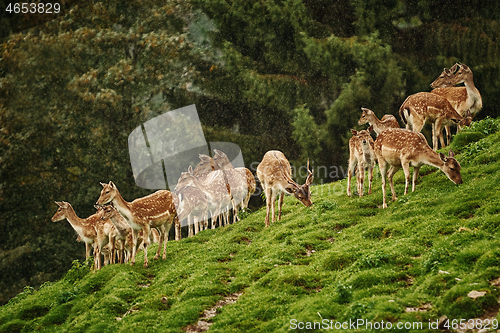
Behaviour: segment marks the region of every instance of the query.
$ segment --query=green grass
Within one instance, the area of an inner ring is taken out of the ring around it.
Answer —
[[[500,277],[500,143],[499,120],[486,119],[457,135],[452,147],[462,165],[463,184],[458,186],[449,181],[443,173],[431,167],[423,167],[416,192],[403,196],[404,180],[402,170],[395,175],[395,183],[398,199],[383,210],[379,175],[375,178],[373,194],[362,197],[347,197],[345,193],[346,180],[312,188],[314,208],[306,208],[291,197],[286,198],[281,221],[273,223],[270,228],[264,228],[265,208],[252,213],[238,223],[224,228],[204,231],[192,238],[168,242],[166,260],[150,261],[150,267],[119,265],[106,266],[99,272],[89,272],[89,265],[75,262],[65,278],[57,282],[44,284],[38,291],[28,288],[0,309],[0,332],[182,332],[181,328],[196,323],[203,312],[231,293],[244,293],[235,303],[223,307],[212,320],[211,332],[289,332],[294,323],[304,323],[304,331],[315,322],[331,325],[351,320],[366,320],[375,323],[423,323],[424,331],[444,314],[450,319],[467,320],[498,311],[499,289],[490,282]],[[466,295],[474,290],[487,292],[485,296],[474,299]],[[427,311],[405,312],[406,308],[428,306]],[[169,298],[167,304],[161,301],[163,297]],[[136,262],[143,262],[140,254]]]

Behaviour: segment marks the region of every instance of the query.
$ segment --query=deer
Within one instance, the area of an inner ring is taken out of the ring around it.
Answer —
[[[178,205],[177,209],[179,221],[181,221],[186,217],[188,221],[188,237],[191,237],[203,229],[204,223],[208,218],[207,208],[208,210],[208,197],[201,189],[195,186],[185,186],[173,191],[178,198]],[[181,179],[183,176],[181,173]]]
[[[421,92],[409,96],[400,107],[399,112],[401,118],[406,125],[406,129],[411,129],[416,132],[420,132],[425,123],[432,123],[432,133],[433,149],[438,150],[438,138],[442,147],[445,147],[442,131],[443,127],[448,124],[455,123],[464,126],[470,125],[472,118],[469,111],[465,117],[458,114],[447,99],[438,95],[426,92]]]
[[[354,171],[357,165],[357,170],[356,175],[358,196],[363,197],[363,189],[365,174],[365,170],[368,169],[369,189],[367,194],[371,194],[372,190],[373,170],[376,163],[376,157],[373,148],[374,142],[370,134],[374,127],[372,124],[367,130],[358,131],[351,129],[353,135],[349,141],[349,153],[350,151],[347,181],[347,195],[351,197],[351,179]]]
[[[156,228],[160,235],[159,245],[154,260],[159,259],[162,245],[163,243],[163,254],[162,259],[166,260],[166,244],[168,240],[168,232],[171,226],[179,224],[176,211],[176,198],[169,190],[160,190],[144,197],[138,198],[130,202],[125,201],[119,192],[115,184],[111,181],[108,183],[101,183],[103,188],[96,204],[101,206],[112,202],[114,206],[125,219],[132,229],[133,237],[133,243],[132,254],[130,262],[131,266],[135,264],[136,249],[137,249],[140,231],[142,230],[144,237],[144,267],[148,268],[147,248],[150,243],[149,237],[151,228]]]
[[[92,245],[94,248],[94,263],[95,269],[99,270],[102,266],[101,255],[101,250],[109,243],[114,243],[113,239],[108,236],[112,233],[112,223],[108,220],[104,221],[100,220],[103,213],[101,209],[100,209],[94,214],[84,219],[79,218],[70,203],[64,201],[56,203],[59,207],[51,220],[57,222],[66,219],[84,242],[86,246],[86,260],[90,256],[90,252]]]
[[[393,183],[393,176],[402,167],[405,175],[405,189],[404,196],[408,193],[409,182],[410,178],[410,167],[413,167],[412,192],[414,192],[420,167],[425,164],[439,168],[454,184],[462,184],[463,182],[460,171],[461,167],[457,160],[455,159],[453,151],[449,150],[449,156],[434,151],[428,144],[423,134],[404,129],[388,129],[380,134],[376,139],[374,145],[374,151],[377,158],[382,179],[383,204],[383,208],[387,208],[385,184],[386,186],[386,172],[390,184],[393,201],[397,200]],[[390,166],[389,171],[386,170]]]
[[[446,98],[452,106],[460,115],[465,116],[469,110],[473,118],[482,108],[482,100],[481,95],[477,88],[475,87],[473,79],[473,74],[469,67],[464,64],[456,64],[448,71],[452,74],[458,65],[458,71],[449,78],[447,75],[445,78],[438,77],[431,85],[434,89],[430,92]],[[448,141],[451,134],[449,126],[446,126],[446,130]],[[464,83],[465,87],[455,87],[455,84]],[[460,125],[458,125],[456,130],[460,131]]]
[[[177,194],[181,189],[189,186],[197,188],[206,196],[207,202],[207,211],[211,213],[212,223],[211,228],[215,229],[215,217],[225,215],[224,217],[227,218],[227,212],[222,212],[222,210],[226,208],[232,203],[234,208],[234,202],[231,197],[229,185],[228,187],[222,171],[212,171],[201,177],[197,177],[194,172],[191,165],[190,165],[187,172],[182,172],[174,191]],[[223,217],[220,221],[220,226],[224,226]],[[208,217],[206,215],[205,221]]]
[[[454,87],[453,81],[455,77],[455,72],[458,66],[458,63],[455,63],[450,69],[444,68],[443,71],[433,83],[431,83],[431,87],[434,88]]]
[[[117,235],[115,238],[116,248],[122,250],[122,255],[119,251],[118,260],[121,263],[128,262],[130,258],[133,251],[133,233],[131,227],[123,217],[113,205],[109,204],[103,206],[103,213],[100,219],[108,219],[112,222],[115,227],[117,231]],[[136,251],[138,250],[143,243],[143,233],[141,229],[138,236]]]
[[[270,227],[269,216],[271,210],[272,216],[272,223],[275,223],[275,204],[276,198],[279,194],[279,201],[278,220],[281,220],[281,216],[284,194],[292,194],[303,204],[307,207],[311,207],[312,205],[310,186],[313,180],[313,174],[309,169],[309,159],[307,165],[308,175],[304,185],[297,184],[291,177],[291,167],[289,162],[285,156],[281,151],[271,150],[266,153],[257,168],[257,176],[263,188],[266,198],[266,210],[265,227]]]
[[[369,109],[361,107],[362,112],[363,111],[361,116],[358,122],[358,125],[362,125],[368,123],[373,126],[373,129],[378,136],[382,131],[383,131],[389,128],[399,128],[399,123],[393,115],[386,114],[379,120],[373,111]]]
[[[199,154],[200,162],[195,168],[194,171],[191,166],[192,173],[200,182],[203,187],[209,186],[208,190],[218,194],[216,195],[208,195],[209,202],[211,199],[216,200],[216,196],[222,201],[209,203],[209,210],[211,214],[211,228],[215,229],[215,220],[219,218],[219,225],[223,226],[225,220],[228,224],[229,210],[232,205],[233,211],[236,205],[232,197],[231,188],[222,170],[216,170],[213,160],[210,156]],[[217,209],[214,208],[218,203],[222,205]]]
[[[251,171],[244,167],[234,168],[226,154],[219,150],[214,149],[214,153],[213,161],[215,170],[223,170],[231,189],[231,193],[235,199],[235,204],[241,207],[242,210],[246,210],[248,206],[248,203],[256,188],[255,178],[251,172]],[[237,216],[236,213],[234,216],[236,221]]]

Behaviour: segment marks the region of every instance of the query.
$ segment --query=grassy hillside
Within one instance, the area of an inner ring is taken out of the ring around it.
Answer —
[[[181,332],[183,328],[197,323],[203,312],[231,294],[242,293],[235,303],[218,308],[209,332],[272,332],[318,328],[354,331],[354,323],[359,323],[358,330],[366,330],[369,320],[375,332],[389,323],[406,331],[425,332],[446,315],[443,325],[472,324],[468,319],[479,318],[493,320],[489,327],[497,323],[500,276],[500,131],[500,120],[485,119],[456,136],[452,145],[462,166],[463,185],[455,185],[438,169],[423,166],[416,192],[403,197],[404,185],[403,174],[400,170],[395,177],[398,199],[383,210],[379,175],[375,178],[373,194],[363,197],[346,197],[346,180],[313,188],[313,209],[306,208],[291,197],[286,198],[282,220],[264,229],[265,208],[253,213],[240,222],[225,228],[204,231],[192,238],[169,242],[167,261],[151,261],[149,270],[140,266],[118,265],[106,266],[101,271],[88,273],[88,266],[77,263],[61,281],[45,284],[37,291],[28,288],[0,309],[0,332]]]

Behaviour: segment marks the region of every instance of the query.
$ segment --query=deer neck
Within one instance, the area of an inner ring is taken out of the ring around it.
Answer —
[[[424,154],[425,157],[423,162],[425,164],[439,168],[441,171],[444,164],[444,163],[439,156],[439,154],[435,152],[429,147]]]
[[[87,243],[92,243],[93,241],[92,236],[95,236],[95,229],[88,223],[88,219],[82,219],[78,217],[72,206],[69,206],[65,213],[65,216],[67,220],[71,225],[75,231],[79,234],[83,241]]]
[[[119,216],[115,215],[120,213],[116,212],[115,214],[110,217],[111,222],[112,222],[115,227],[117,231],[120,235],[124,235],[128,233],[128,229],[130,228],[127,223],[121,216]]]
[[[111,201],[118,212],[124,217],[128,224],[132,226],[131,222],[133,222],[133,216],[132,205],[123,199],[123,198],[119,192],[117,191],[116,195],[115,196],[112,201]]]
[[[469,100],[470,108],[471,109],[479,111],[482,107],[482,101],[481,96],[477,88],[475,87],[472,75],[471,75],[466,78],[468,79],[464,80],[465,89],[466,87],[468,97],[466,98]]]

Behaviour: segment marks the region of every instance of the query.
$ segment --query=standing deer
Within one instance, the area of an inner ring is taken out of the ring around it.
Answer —
[[[266,198],[266,211],[265,226],[269,228],[269,214],[271,209],[273,224],[275,220],[275,206],[276,196],[279,195],[279,204],[278,219],[280,221],[284,195],[286,193],[292,194],[307,207],[312,206],[310,187],[313,180],[313,174],[309,169],[309,160],[307,164],[308,175],[304,185],[298,185],[291,177],[291,165],[282,152],[273,150],[266,153],[257,168],[257,175],[263,188]]]
[[[470,111],[472,118],[482,109],[482,99],[480,93],[474,84],[473,78],[473,74],[469,67],[463,64],[455,64],[448,72],[454,72],[454,68],[458,67],[458,71],[449,80],[447,76],[444,80],[441,76],[430,85],[434,88],[431,92],[447,99],[455,110],[462,116],[466,115],[467,111]],[[447,137],[451,136],[450,127],[445,125]],[[453,87],[457,84],[464,82],[465,87]],[[460,130],[460,125],[458,125],[458,130]]]
[[[460,172],[461,167],[451,150],[448,157],[441,153],[437,153],[430,148],[423,134],[414,132],[406,129],[390,129],[381,133],[377,138],[374,144],[374,150],[378,160],[382,180],[383,202],[383,208],[387,208],[385,187],[386,183],[386,175],[387,167],[390,166],[387,175],[391,189],[392,196],[392,200],[396,201],[396,196],[393,183],[393,175],[402,167],[405,175],[405,196],[408,192],[410,176],[410,167],[414,167],[412,183],[412,191],[415,191],[415,186],[420,167],[425,164],[433,166],[438,168],[446,174],[448,178],[456,184],[460,184],[463,182]]]
[[[377,135],[383,131],[389,128],[399,128],[399,124],[395,117],[391,115],[386,114],[379,120],[373,111],[369,109],[365,108],[361,108],[363,112],[358,122],[358,125],[362,125],[368,123],[373,126],[373,129]]]
[[[102,267],[101,256],[101,251],[103,247],[110,242],[109,236],[112,231],[112,223],[108,220],[104,221],[100,220],[103,213],[100,209],[94,214],[84,219],[78,217],[70,203],[62,201],[64,202],[55,202],[59,207],[52,219],[53,223],[59,221],[66,219],[77,233],[81,239],[86,243],[86,259],[88,259],[92,245],[94,248],[94,265],[96,269],[100,269]],[[114,239],[110,241],[114,243]]]
[[[231,188],[231,193],[235,199],[235,204],[244,210],[248,207],[248,203],[256,188],[255,178],[251,172],[251,171],[244,167],[234,168],[226,154],[219,150],[214,149],[215,154],[213,160],[215,170],[223,170]]]
[[[357,183],[357,189],[359,197],[363,196],[363,187],[365,175],[365,170],[368,169],[369,189],[367,194],[371,194],[372,188],[373,172],[376,162],[375,154],[373,148],[374,142],[370,134],[373,129],[373,124],[367,130],[357,131],[350,129],[353,135],[349,141],[349,147],[350,157],[349,157],[347,195],[351,197],[351,181],[352,175],[357,165],[356,177]]]
[[[134,245],[132,251],[131,265],[135,264],[136,249],[138,245],[139,233],[142,229],[144,237],[144,267],[148,267],[147,248],[150,243],[149,236],[150,232],[150,228],[156,228],[160,235],[160,239],[157,251],[154,259],[159,259],[162,244],[164,244],[163,255],[162,259],[166,259],[166,245],[168,238],[168,232],[172,224],[178,224],[176,209],[175,198],[170,191],[164,190],[157,191],[147,196],[136,199],[132,202],[128,202],[123,199],[114,183],[110,181],[108,184],[102,183],[103,188],[97,204],[101,206],[112,202],[118,211],[125,219],[132,229],[133,233],[133,241]]]
[[[190,186],[197,188],[203,192],[207,199],[207,211],[210,212],[212,220],[212,229],[215,229],[215,218],[218,216],[224,216],[227,218],[227,212],[223,212],[222,210],[227,208],[233,201],[231,197],[229,187],[226,183],[222,171],[214,171],[210,172],[203,177],[197,178],[191,166],[188,167],[188,172],[182,172],[174,191],[176,193],[185,187]],[[220,222],[220,226],[223,226],[223,222],[221,218]]]
[[[400,115],[407,128],[417,132],[421,131],[425,123],[432,123],[432,133],[433,149],[438,150],[438,138],[442,147],[445,147],[442,131],[444,125],[454,123],[464,126],[468,126],[471,122],[470,112],[464,117],[457,113],[447,99],[438,95],[426,92],[421,92],[408,97],[401,106],[399,110]]]
[[[133,233],[131,227],[123,217],[112,204],[103,206],[103,214],[101,219],[108,219],[112,222],[115,227],[117,231],[117,235],[115,241],[117,244],[117,248],[122,250],[122,254],[117,256],[120,263],[128,262],[130,259],[133,252]],[[138,236],[136,251],[138,250],[143,243],[143,233],[141,229]]]

